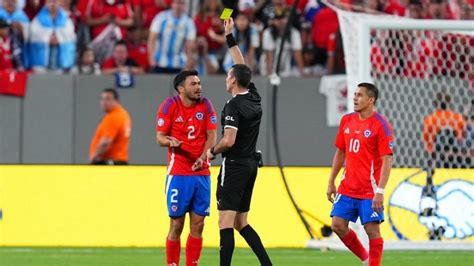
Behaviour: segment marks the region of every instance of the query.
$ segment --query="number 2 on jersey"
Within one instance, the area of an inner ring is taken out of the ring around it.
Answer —
[[[349,144],[349,152],[352,152],[357,153],[359,151],[360,147],[360,141],[357,139],[350,139]]]
[[[195,135],[192,134],[195,132],[195,127],[193,126],[189,126],[187,127],[188,131],[188,139],[195,139]]]

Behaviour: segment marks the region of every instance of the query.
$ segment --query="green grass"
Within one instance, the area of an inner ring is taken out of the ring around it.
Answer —
[[[0,248],[0,266],[64,266],[94,266],[123,265],[130,266],[165,265],[165,254],[163,248],[13,248]],[[474,252],[470,251],[388,251],[384,252],[383,266],[406,266],[417,265],[442,266],[474,266]],[[269,254],[274,264],[278,266],[333,265],[362,265],[351,253],[336,251],[322,252],[318,250],[306,249],[269,249]],[[233,258],[233,265],[238,266],[242,265],[247,266],[259,265],[256,258],[250,249],[236,249]],[[218,249],[204,248],[200,262],[200,266],[218,265]],[[184,254],[182,254],[180,265],[184,265]]]

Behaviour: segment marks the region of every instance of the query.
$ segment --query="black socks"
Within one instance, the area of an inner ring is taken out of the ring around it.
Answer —
[[[230,266],[234,249],[235,244],[234,239],[234,235],[233,228],[226,228],[220,230],[220,266]]]
[[[243,228],[240,231],[241,236],[243,237],[251,248],[258,258],[262,266],[271,266],[272,264],[268,255],[262,243],[260,238],[255,230],[249,225],[248,225]],[[222,231],[221,229],[221,233],[222,235]]]

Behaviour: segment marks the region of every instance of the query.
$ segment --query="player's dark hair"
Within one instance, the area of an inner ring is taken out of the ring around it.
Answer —
[[[378,98],[379,92],[378,88],[373,84],[371,83],[361,83],[357,85],[359,86],[357,87],[362,87],[366,88],[368,96],[371,97],[375,98],[374,103],[375,104]]]
[[[117,42],[116,40],[114,47],[116,47],[120,45],[122,45],[126,47],[127,47],[127,43],[123,40],[118,40]]]
[[[112,88],[107,88],[102,91],[104,93],[108,93],[112,94],[114,99],[118,101],[119,101],[119,95],[117,91],[118,90],[116,90]]]
[[[252,72],[250,68],[247,65],[243,64],[234,64],[232,68],[232,74],[236,79],[237,84],[238,86],[243,88],[247,88],[250,83],[252,76]]]
[[[198,76],[198,72],[195,70],[185,70],[180,72],[174,77],[173,84],[175,90],[178,91],[178,86],[182,86],[184,82],[188,76]]]

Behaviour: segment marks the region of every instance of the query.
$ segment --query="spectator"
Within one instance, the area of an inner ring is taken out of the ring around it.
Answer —
[[[474,20],[474,1],[466,0],[461,0],[461,19],[466,20]]]
[[[273,18],[275,13],[282,13],[286,11],[287,9],[287,5],[285,1],[286,0],[270,0],[272,1],[267,0],[262,3],[257,4],[255,15],[255,17],[258,22],[263,24],[265,28],[269,26],[270,26],[271,19]]]
[[[45,72],[46,70],[58,72],[62,72],[69,69],[74,65],[76,54],[76,37],[72,20],[68,17],[66,12],[59,6],[59,0],[47,0],[46,4],[32,21],[30,31],[29,46],[30,50],[29,55],[29,61],[32,67],[35,72]]]
[[[126,28],[133,26],[133,12],[130,5],[127,0],[90,0],[89,5],[86,12],[86,22],[91,28],[91,34],[93,39],[97,37],[108,25],[115,25],[119,27],[122,36],[125,36],[126,32]]]
[[[114,74],[120,72],[124,73],[137,74],[144,74],[144,69],[139,66],[134,60],[128,57],[128,52],[126,43],[123,41],[119,41],[115,44],[112,57],[106,60],[102,65],[102,72],[105,74]]]
[[[155,16],[161,12],[170,8],[172,0],[132,0],[134,10],[135,22],[137,26],[145,28],[149,28]]]
[[[16,0],[3,0],[3,8],[0,8],[0,19],[4,20],[11,25],[10,33],[10,37],[14,43],[19,49],[15,52],[20,52],[21,64],[18,68],[22,68],[28,65],[27,59],[28,59],[26,43],[25,41],[28,37],[30,20],[27,16],[22,10],[17,8]]]
[[[325,64],[327,60],[327,48],[329,43],[329,39],[330,35],[337,32],[339,28],[337,13],[330,8],[324,7],[314,16],[313,21],[312,37],[315,48],[316,54],[316,58],[317,62],[321,64]]]
[[[95,59],[93,51],[91,48],[85,48],[81,53],[78,62],[77,66],[74,66],[71,71],[72,74],[96,75],[97,75],[101,74],[101,70],[99,64],[95,62]]]
[[[235,26],[233,30],[233,35],[235,39],[238,44],[247,65],[254,69],[256,64],[255,56],[256,49],[260,47],[259,35],[258,31],[255,25],[250,22],[249,16],[244,12],[240,12],[235,19]],[[224,69],[227,73],[234,64],[229,50],[224,57],[223,66]]]
[[[105,114],[97,128],[94,136],[91,142],[89,152],[89,159],[91,164],[100,165],[124,165],[128,164],[128,150],[132,124],[130,116],[126,109],[120,104],[118,92],[113,89],[104,89],[101,95],[100,104]]]
[[[216,74],[219,70],[219,63],[216,54],[212,53],[209,53],[207,40],[203,37],[202,36],[197,38],[197,42],[196,67],[199,74],[200,75]]]
[[[343,40],[340,29],[336,33],[332,33],[329,37],[327,52],[326,73],[327,75],[336,74],[346,74],[345,65],[345,59],[343,45]]]
[[[33,20],[40,11],[44,6],[46,2],[46,0],[26,0],[26,3],[24,9],[23,9],[27,15],[30,20]]]
[[[456,150],[457,144],[455,140],[462,141],[466,123],[461,114],[454,111],[449,108],[450,100],[451,100],[450,96],[444,93],[438,93],[434,102],[436,110],[424,118],[423,127],[423,142],[426,150],[431,156],[436,167],[444,167],[450,160],[448,159],[450,155],[459,152]]]
[[[275,72],[273,68],[274,66],[274,62],[279,52],[283,34],[284,34],[284,29],[287,23],[287,11],[281,13],[277,12],[271,21],[271,26],[264,30],[262,46],[264,54],[261,59],[261,63],[260,70],[262,75],[269,75]],[[285,43],[283,49],[284,49],[281,60],[280,69],[280,76],[290,76],[295,71],[292,71],[292,58],[297,64],[298,72],[300,75],[304,74],[304,68],[301,50],[302,50],[301,37],[299,31],[292,27],[290,34]]]
[[[202,36],[207,40],[208,48],[210,53],[217,53],[222,47],[222,45],[225,41],[224,31],[223,27],[222,22],[219,17],[222,7],[218,0],[204,0],[197,15],[194,20],[198,37]]]
[[[16,1],[15,5],[15,9],[18,10],[23,10],[25,8],[26,2],[25,0],[19,0],[17,1]],[[6,0],[0,0],[0,7],[4,5],[4,1]]]
[[[148,49],[150,66],[155,73],[178,73],[183,69],[190,69],[194,67],[195,63],[193,59],[193,53],[196,37],[196,29],[193,20],[184,13],[185,9],[185,0],[173,0],[171,6],[171,10],[164,11],[157,15],[154,19],[151,26],[148,41]]]
[[[143,37],[143,31],[141,27],[133,26],[128,29],[126,42],[127,44],[127,48],[130,59],[134,60],[139,66],[145,70],[145,71],[149,69],[147,46],[146,42]]]
[[[311,44],[308,45],[303,47],[302,53],[304,65],[304,73],[309,76],[321,76],[326,74],[326,70],[323,65],[317,64],[315,59],[314,46]]]
[[[384,11],[384,5],[382,1],[383,0],[365,0],[364,3],[365,11],[368,13],[376,13],[374,14],[380,13]]]
[[[447,8],[448,10],[447,4],[445,0],[428,0],[427,5],[425,9],[427,13],[425,17],[425,19],[446,19],[447,17]]]
[[[23,67],[21,59],[21,46],[15,42],[15,37],[13,31],[8,23],[4,20],[0,18],[0,71],[5,70],[10,70],[14,69],[22,71]]]
[[[26,35],[28,31],[28,27],[30,21],[27,15],[22,10],[17,8],[16,0],[3,0],[3,8],[0,8],[0,19],[4,20],[9,24],[11,24],[12,28],[16,31]]]
[[[408,9],[407,13],[408,17],[415,19],[422,19],[423,17],[423,8],[421,0],[410,0],[408,5]]]

